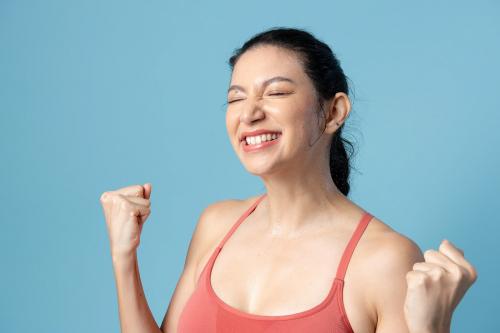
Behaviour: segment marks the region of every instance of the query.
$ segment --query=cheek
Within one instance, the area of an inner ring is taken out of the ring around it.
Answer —
[[[238,123],[238,119],[235,115],[228,113],[226,113],[226,117],[225,119],[227,132],[229,136],[232,141],[235,140],[235,136],[237,135]]]
[[[293,114],[293,118],[289,118],[289,123],[293,129],[293,141],[297,142],[297,145],[303,146],[308,144],[312,139],[312,138],[317,136],[319,126],[317,116],[315,115],[313,110],[302,109],[298,109]]]

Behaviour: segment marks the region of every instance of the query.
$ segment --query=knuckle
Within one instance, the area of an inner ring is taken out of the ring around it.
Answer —
[[[131,206],[130,202],[129,202],[125,199],[124,198],[120,198],[119,202],[118,203],[120,207],[120,208],[125,209],[129,209]]]
[[[105,192],[102,193],[100,197],[100,201],[102,202],[106,202],[109,197],[109,193],[105,191]]]
[[[477,280],[478,276],[477,270],[472,266],[471,269],[471,274],[472,282],[475,282]]]
[[[406,277],[407,283],[409,287],[417,288],[423,285],[425,285],[426,275],[421,272],[411,271],[410,271],[406,273]]]
[[[134,196],[139,197],[141,197],[143,192],[143,187],[140,185],[135,185],[133,188]]]
[[[426,275],[422,274],[417,274],[413,279],[413,285],[418,287],[419,286],[424,286],[426,282]]]
[[[444,268],[442,267],[435,267],[432,271],[432,273],[431,277],[433,281],[438,281],[443,279],[446,274],[446,272]]]
[[[464,275],[464,270],[461,266],[457,265],[453,265],[450,269],[451,274],[454,281],[461,281]]]
[[[429,249],[425,251],[424,252],[423,254],[425,259],[429,258],[434,255],[434,253],[435,251],[431,249]]]

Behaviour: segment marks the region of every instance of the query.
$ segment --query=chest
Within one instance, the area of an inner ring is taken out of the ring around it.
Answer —
[[[233,308],[247,313],[272,316],[292,314],[310,309],[321,303],[328,295],[332,287],[342,255],[349,238],[349,234],[337,233],[285,241],[254,235],[249,231],[233,235],[226,243],[215,259],[209,279],[213,290],[218,297]],[[343,298],[345,312],[353,328],[356,333],[372,333],[375,329],[375,321],[367,306],[362,282],[364,278],[362,263],[362,246],[358,246],[356,255],[351,258],[344,281]]]

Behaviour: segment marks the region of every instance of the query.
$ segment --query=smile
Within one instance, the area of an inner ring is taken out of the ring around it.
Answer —
[[[249,137],[241,141],[240,144],[244,152],[249,152],[260,151],[276,144],[280,141],[281,133],[273,134],[261,135],[254,137]]]

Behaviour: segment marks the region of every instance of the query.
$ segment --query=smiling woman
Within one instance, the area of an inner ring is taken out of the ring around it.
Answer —
[[[232,70],[226,116],[226,128],[233,149],[248,172],[261,178],[267,192],[242,200],[226,200],[211,204],[202,213],[192,237],[183,270],[160,328],[161,332],[176,333],[256,332],[417,333],[443,333],[449,331],[452,312],[477,275],[474,268],[463,258],[463,253],[447,241],[436,251],[426,251],[425,256],[411,239],[399,233],[348,198],[352,144],[341,137],[342,129],[351,111],[347,79],[331,48],[303,29],[277,28],[258,33],[236,51],[229,61]],[[135,253],[143,223],[149,214],[150,184],[107,192],[101,199],[104,205],[113,249],[122,327],[128,332],[158,332],[146,302],[140,281]]]
[[[266,114],[268,118],[263,123],[281,124],[284,128],[283,122],[293,122],[288,130],[282,128],[284,136],[290,136],[289,140],[302,140],[306,138],[313,138],[317,147],[305,146],[307,157],[322,166],[329,165],[316,159],[330,158],[329,170],[336,187],[346,196],[349,191],[349,176],[350,168],[349,159],[353,151],[353,145],[342,137],[342,129],[350,111],[347,79],[338,60],[329,47],[306,32],[296,29],[275,29],[255,36],[244,44],[229,60],[232,71],[232,78],[228,93],[228,109],[226,123],[228,130],[238,131],[252,126],[249,113]],[[336,110],[325,111],[325,106],[332,108]],[[296,149],[304,148],[297,142]],[[290,155],[299,156],[295,152],[290,152]],[[317,126],[324,119],[322,127]],[[250,172],[252,167],[245,165]],[[253,98],[256,105],[251,105]]]

